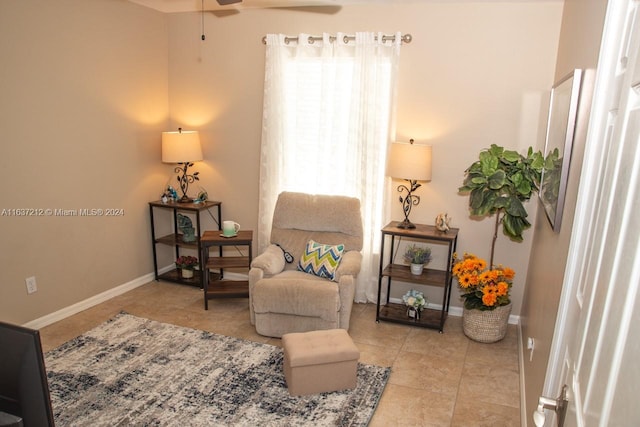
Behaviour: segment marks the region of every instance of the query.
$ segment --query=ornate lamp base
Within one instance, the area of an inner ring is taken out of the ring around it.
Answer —
[[[401,223],[399,223],[397,227],[403,229],[412,229],[416,228],[415,224],[414,224],[407,219],[409,218],[405,218]]]
[[[409,221],[409,216],[412,206],[418,205],[420,201],[420,197],[413,194],[413,192],[419,188],[422,185],[415,180],[407,180],[410,186],[403,185],[399,185],[397,188],[398,192],[402,194],[403,191],[407,192],[406,197],[399,196],[400,203],[401,202],[405,218],[398,226],[398,228],[405,229],[414,229],[417,227]]]
[[[192,203],[194,200],[191,198],[185,195],[183,195],[178,201],[178,203]]]
[[[188,174],[188,168],[194,164],[190,162],[179,163],[182,165],[182,167],[176,167],[174,172],[178,173],[177,179],[180,185],[181,190],[183,195],[178,201],[178,203],[191,203],[195,200],[187,196],[188,186],[195,181],[199,180],[199,172],[196,172],[191,175]],[[180,172],[182,174],[180,177]]]

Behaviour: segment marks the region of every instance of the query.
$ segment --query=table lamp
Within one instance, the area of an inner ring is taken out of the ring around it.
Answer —
[[[162,161],[165,163],[177,163],[182,166],[176,167],[174,171],[178,174],[177,178],[183,195],[177,202],[186,203],[194,201],[186,195],[187,193],[189,184],[199,179],[198,172],[192,174],[188,174],[188,168],[194,165],[192,162],[202,160],[203,156],[199,136],[197,131],[184,131],[179,127],[177,132],[162,132]]]
[[[402,184],[397,187],[398,192],[401,194],[399,198],[404,212],[405,218],[397,227],[409,230],[417,227],[409,221],[409,216],[412,206],[418,205],[420,201],[420,197],[412,193],[422,185],[417,181],[430,181],[432,172],[432,147],[428,145],[415,144],[412,138],[409,143],[398,142],[392,143],[387,164],[387,175],[394,178],[400,178],[405,180],[410,184],[406,185]],[[405,197],[401,196],[404,190],[408,193]]]

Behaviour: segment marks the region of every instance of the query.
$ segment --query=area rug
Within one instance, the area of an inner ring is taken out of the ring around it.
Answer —
[[[45,358],[52,403],[57,426],[365,426],[373,414],[389,377],[391,369],[358,363],[357,389],[292,398],[287,390],[282,368],[283,353],[281,348],[168,324],[121,313],[111,320],[47,353]]]

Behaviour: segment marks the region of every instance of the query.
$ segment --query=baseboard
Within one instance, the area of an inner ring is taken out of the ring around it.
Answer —
[[[520,397],[521,427],[527,427],[526,401],[525,390],[524,360],[524,350],[522,336],[522,328],[520,320],[517,325],[518,335],[518,341],[519,365],[520,387]]]
[[[143,285],[155,279],[154,273],[149,273],[145,275],[96,295],[52,313],[29,322],[23,325],[24,326],[33,329],[39,329],[78,313],[108,300],[116,296],[120,295]],[[170,270],[174,266],[169,266],[158,271],[160,274]]]
[[[131,281],[69,306],[57,311],[24,324],[23,326],[33,329],[40,329],[61,320],[104,302],[112,298],[122,294],[155,280],[155,273],[149,273]],[[233,280],[248,280],[248,276],[243,274],[227,272],[224,277]],[[176,267],[172,264],[157,270],[160,275]]]
[[[458,317],[462,317],[463,311],[462,307],[450,306],[449,308],[448,315]],[[510,324],[519,325],[520,321],[520,316],[514,315],[510,315],[508,322]],[[442,305],[429,303],[427,306],[427,308],[438,310],[441,310]],[[403,304],[402,299],[396,298],[390,298],[389,301],[396,304]]]
[[[145,284],[155,279],[154,273],[149,273],[145,275],[111,289],[82,301],[47,315],[24,324],[23,326],[34,329],[39,329],[78,313]],[[247,280],[248,276],[245,274],[226,272],[225,277],[232,280]],[[450,306],[448,314],[452,316],[462,317],[462,307]],[[510,315],[508,323],[520,325],[520,317],[515,315]],[[158,274],[162,274],[174,268],[173,264],[158,270]],[[440,310],[442,306],[437,304],[428,304],[428,308]],[[403,304],[402,299],[390,298],[390,302],[398,304]]]

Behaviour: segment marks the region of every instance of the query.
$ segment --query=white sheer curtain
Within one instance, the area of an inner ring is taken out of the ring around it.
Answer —
[[[260,173],[260,188],[258,242],[260,252],[268,245],[273,211],[278,194],[283,191],[298,191],[307,193],[345,195],[359,198],[362,206],[364,233],[363,262],[354,299],[359,302],[375,301],[377,296],[377,281],[380,241],[380,230],[388,216],[385,200],[385,164],[388,145],[394,132],[396,79],[401,41],[401,33],[396,34],[394,41],[384,41],[381,33],[357,33],[354,41],[345,42],[344,34],[338,33],[333,42],[328,34],[323,34],[323,39],[310,42],[309,35],[299,34],[297,43],[280,34],[267,34],[264,105]]]

